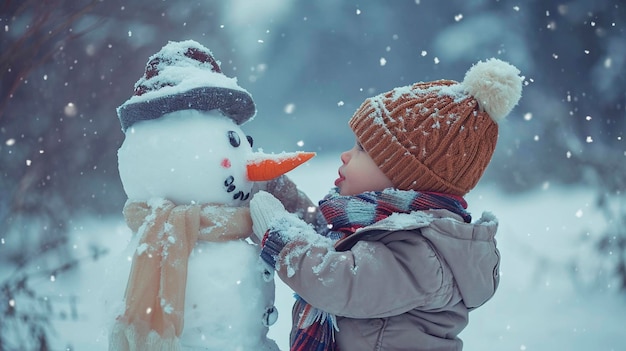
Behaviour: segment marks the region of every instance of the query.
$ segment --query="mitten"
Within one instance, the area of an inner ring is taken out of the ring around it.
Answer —
[[[256,237],[258,237],[262,247],[260,255],[262,261],[266,263],[270,275],[275,267],[279,254],[283,250],[287,243],[296,242],[300,242],[305,245],[323,246],[329,248],[333,248],[333,242],[329,239],[321,235],[317,234],[313,228],[295,215],[286,211],[281,202],[272,195],[264,191],[258,191],[250,202],[250,213],[253,223],[253,231]]]
[[[257,241],[262,247],[260,261],[264,263],[265,267],[263,276],[266,281],[272,280],[276,261],[276,256],[285,244],[281,241],[278,247],[271,245],[266,249],[263,239],[270,228],[271,222],[276,220],[289,214],[285,209],[281,202],[271,194],[264,191],[259,191],[252,198],[249,205],[251,218],[253,223],[252,228]]]
[[[272,221],[290,214],[285,209],[281,202],[268,192],[260,191],[254,195],[254,196],[250,202],[250,213],[253,223],[252,228],[255,235],[261,243],[265,234],[270,228]]]

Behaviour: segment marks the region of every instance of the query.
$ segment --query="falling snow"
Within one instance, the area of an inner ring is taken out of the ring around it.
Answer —
[[[594,174],[615,173],[618,181],[626,158],[623,97],[626,44],[623,3],[616,0],[601,2],[577,0],[547,6],[541,2],[498,1],[460,2],[444,6],[437,2],[416,0],[398,4],[325,2],[323,6],[284,5],[280,0],[253,4],[245,0],[234,0],[209,9],[201,2],[185,7],[163,1],[163,6],[143,7],[102,2],[99,9],[111,15],[102,24],[91,14],[80,18],[59,37],[44,27],[42,47],[55,48],[36,68],[6,61],[1,77],[8,88],[0,106],[0,161],[1,166],[0,198],[13,199],[0,204],[0,219],[7,218],[0,242],[0,259],[16,254],[27,238],[9,229],[11,223],[26,227],[31,221],[17,218],[13,209],[54,209],[55,216],[73,213],[71,221],[85,226],[71,226],[70,257],[82,257],[96,241],[112,249],[101,261],[84,263],[76,271],[41,275],[36,291],[46,294],[40,302],[77,295],[78,317],[52,318],[51,349],[106,350],[106,332],[100,327],[116,316],[101,306],[101,291],[113,268],[127,268],[135,255],[148,249],[139,245],[131,255],[124,248],[131,236],[120,214],[124,190],[120,184],[115,151],[124,136],[117,127],[114,108],[132,94],[134,81],[142,74],[144,54],[165,44],[168,38],[194,38],[223,55],[222,68],[239,76],[239,85],[253,93],[259,110],[253,124],[236,132],[254,137],[255,147],[277,152],[307,146],[333,157],[295,171],[298,184],[316,200],[325,194],[341,162],[337,154],[354,141],[346,121],[365,98],[411,82],[438,79],[462,80],[465,68],[477,60],[494,56],[516,63],[525,75],[523,100],[499,131],[499,143],[482,185],[469,194],[470,210],[493,209],[501,220],[502,285],[493,300],[473,313],[468,327],[461,336],[468,350],[621,350],[626,341],[623,331],[625,310],[623,301],[614,292],[617,284],[607,279],[608,266],[599,267],[600,254],[592,249],[599,231],[612,223],[598,215],[597,196],[606,182],[593,182]],[[292,292],[279,283],[276,292],[280,316],[269,335],[286,350]],[[38,33],[27,18],[37,6],[25,6],[14,18],[0,17],[0,28],[8,44],[17,43],[21,33]],[[176,165],[156,170],[166,178],[189,173]],[[246,288],[246,279],[222,276],[219,283]],[[224,261],[240,252],[234,248],[211,253]],[[7,308],[26,306],[18,297],[1,300]],[[6,261],[1,261],[0,284],[8,273]],[[55,226],[36,226],[37,231],[49,235]],[[199,164],[206,160],[196,150],[189,156]],[[144,170],[137,173],[137,184],[151,172]],[[225,306],[206,306],[220,313],[227,313]],[[212,334],[203,332],[195,337],[204,341]],[[95,208],[99,215],[93,219],[87,214]],[[618,257],[616,248],[603,256]],[[217,176],[209,175],[209,181],[224,182]],[[21,6],[22,2],[6,2],[7,6]],[[595,170],[586,163],[604,166]],[[224,305],[238,305],[234,298]],[[70,8],[57,8],[59,15]],[[224,329],[238,328],[231,322]],[[80,28],[94,29],[82,34]],[[123,282],[114,291],[123,291]],[[320,179],[328,172],[330,180]],[[579,273],[578,280],[567,279]]]

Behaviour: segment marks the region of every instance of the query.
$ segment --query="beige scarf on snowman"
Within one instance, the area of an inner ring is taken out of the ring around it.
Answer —
[[[183,328],[184,306],[188,258],[197,240],[218,242],[245,238],[253,231],[248,208],[240,207],[235,208],[215,205],[176,205],[168,200],[161,199],[148,202],[127,202],[123,211],[128,226],[135,234],[140,236],[137,248],[134,255],[125,294],[125,312],[117,318],[109,339],[109,350],[122,351],[167,351],[180,350],[179,338]]]

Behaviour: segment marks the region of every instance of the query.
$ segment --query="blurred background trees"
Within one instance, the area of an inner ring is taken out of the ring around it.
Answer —
[[[300,148],[325,153],[338,153],[354,143],[346,121],[365,98],[412,82],[442,78],[460,80],[474,62],[495,56],[515,64],[526,78],[523,99],[502,127],[500,145],[484,178],[511,194],[553,185],[580,185],[594,188],[608,224],[597,244],[599,254],[611,251],[611,272],[626,292],[626,205],[624,201],[626,165],[626,6],[619,0],[526,1],[500,0],[448,1],[445,6],[434,0],[367,2],[321,0],[312,2],[266,1],[129,2],[117,0],[4,1],[0,7],[0,226],[0,315],[0,350],[12,349],[1,337],[11,321],[25,325],[38,349],[46,349],[45,310],[32,309],[29,316],[19,315],[10,302],[20,294],[35,300],[40,297],[28,285],[29,276],[54,274],[75,267],[83,259],[93,259],[104,253],[94,244],[90,257],[74,257],[66,236],[75,218],[86,215],[106,217],[119,214],[125,200],[117,170],[116,152],[124,138],[114,109],[131,96],[134,83],[142,75],[146,61],[169,40],[194,39],[212,50],[228,76],[236,76],[257,102],[258,116],[244,127],[258,146],[271,153]]]

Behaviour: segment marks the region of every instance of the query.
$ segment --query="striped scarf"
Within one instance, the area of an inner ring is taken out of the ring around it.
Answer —
[[[319,202],[319,208],[331,229],[326,235],[333,239],[341,240],[355,233],[358,229],[366,227],[388,217],[394,213],[409,213],[416,211],[435,209],[446,209],[461,216],[466,223],[471,222],[471,216],[466,210],[467,204],[462,197],[452,195],[430,192],[420,192],[389,189],[375,192],[367,192],[353,196],[340,196],[335,189]],[[335,342],[334,333],[338,328],[335,316],[310,305],[297,294],[294,309],[299,317],[297,328],[294,332],[291,343],[291,351],[335,351],[339,350]]]

